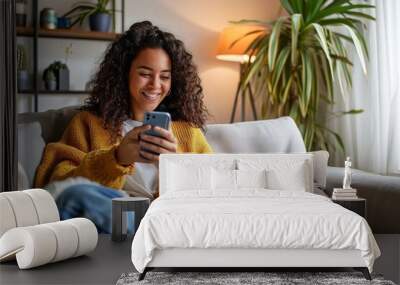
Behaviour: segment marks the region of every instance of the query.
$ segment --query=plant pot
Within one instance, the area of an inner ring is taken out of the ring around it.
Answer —
[[[15,13],[16,26],[19,27],[25,27],[27,22],[27,12],[26,14],[27,6],[26,1],[16,1],[15,6]]]
[[[57,88],[57,81],[53,80],[49,81],[45,81],[44,84],[45,82],[45,89],[49,91],[55,91]]]
[[[89,21],[90,29],[93,31],[108,32],[110,28],[111,21],[111,17],[109,14],[105,13],[98,13],[94,14],[89,17]]]
[[[17,74],[17,86],[18,90],[26,90],[30,89],[30,81],[29,74],[27,70],[19,70]]]
[[[69,90],[69,69],[67,68],[62,68],[64,69],[60,69],[56,72],[57,84],[57,90]]]

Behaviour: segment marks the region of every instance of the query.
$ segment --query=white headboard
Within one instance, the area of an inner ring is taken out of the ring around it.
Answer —
[[[254,170],[261,168],[273,171],[279,173],[279,179],[284,179],[293,175],[292,170],[296,164],[300,164],[304,171],[304,179],[306,186],[305,192],[313,192],[313,165],[312,154],[305,153],[303,154],[163,154],[160,156],[159,169],[159,176],[160,196],[173,188],[174,183],[177,184],[175,180],[181,180],[185,179],[185,173],[191,169],[200,168],[206,169],[210,167],[214,169],[225,170],[233,170],[237,169]],[[175,168],[178,164],[179,168]]]

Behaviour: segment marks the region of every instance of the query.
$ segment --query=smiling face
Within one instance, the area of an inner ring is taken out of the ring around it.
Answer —
[[[162,48],[146,48],[139,52],[135,59],[132,61],[129,74],[129,89],[131,97],[131,108],[134,120],[142,121],[144,116],[144,112],[154,111],[157,107],[167,95],[171,87],[171,61],[167,53]]]

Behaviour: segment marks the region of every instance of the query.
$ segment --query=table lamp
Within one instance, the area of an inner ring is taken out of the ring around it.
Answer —
[[[265,30],[266,27],[254,25],[233,25],[228,27],[227,27],[221,32],[217,48],[217,53],[216,57],[221,60],[236,62],[240,62],[240,78],[236,93],[230,122],[232,123],[234,120],[239,97],[241,97],[241,120],[245,121],[245,103],[246,93],[248,92],[254,119],[257,120],[257,114],[254,101],[254,96],[250,84],[247,84],[241,91],[240,84],[243,77],[245,64],[254,60],[255,56],[250,57],[251,55],[251,50],[245,52],[249,46],[261,33],[254,33],[247,35],[249,32],[256,31]]]

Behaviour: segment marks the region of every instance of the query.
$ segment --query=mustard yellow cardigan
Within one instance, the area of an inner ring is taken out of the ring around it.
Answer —
[[[125,182],[125,175],[134,173],[134,165],[128,166],[123,166],[117,163],[115,156],[115,150],[121,139],[120,137],[113,145],[111,138],[111,133],[103,127],[102,119],[89,112],[84,111],[79,113],[72,119],[59,142],[50,143],[46,146],[41,162],[36,171],[35,184],[36,187],[42,187],[52,181],[61,180],[71,177],[81,176],[97,182],[105,186],[113,188],[121,189]],[[177,152],[207,153],[211,153],[212,150],[200,129],[191,127],[188,122],[177,121],[172,123],[172,130],[178,142],[178,148]]]

